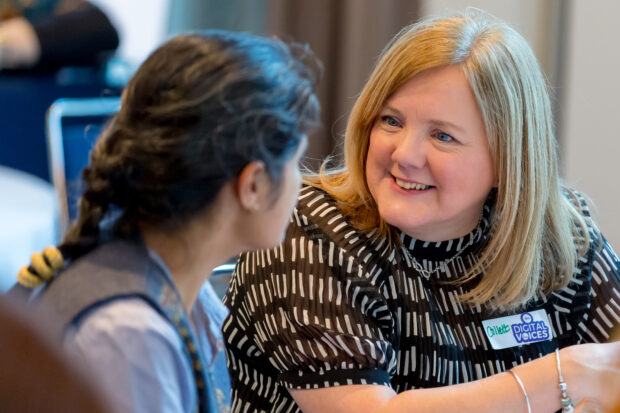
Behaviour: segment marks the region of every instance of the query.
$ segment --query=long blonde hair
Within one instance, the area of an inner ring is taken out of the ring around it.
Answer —
[[[347,125],[344,144],[344,166],[332,169],[323,166],[318,174],[306,176],[306,182],[324,189],[337,200],[343,212],[354,226],[363,232],[379,228],[377,233],[394,241],[392,228],[379,216],[377,206],[370,193],[366,181],[365,167],[370,133],[374,122],[388,98],[415,76],[425,70],[436,67],[457,64],[463,68],[481,110],[498,181],[498,191],[491,226],[491,236],[477,263],[459,282],[464,282],[485,271],[477,287],[460,297],[466,302],[507,309],[519,307],[542,294],[546,295],[570,282],[575,264],[588,247],[588,232],[584,219],[568,197],[572,192],[563,186],[559,176],[557,150],[547,84],[531,49],[523,37],[506,24],[476,10],[469,10],[463,14],[445,18],[427,19],[406,27],[387,45],[354,106]]]

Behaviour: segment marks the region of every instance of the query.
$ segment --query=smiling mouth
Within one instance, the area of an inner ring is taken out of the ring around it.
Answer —
[[[434,187],[432,186],[418,183],[408,182],[399,179],[395,177],[393,177],[396,184],[401,188],[407,190],[417,190],[419,191],[429,189]]]

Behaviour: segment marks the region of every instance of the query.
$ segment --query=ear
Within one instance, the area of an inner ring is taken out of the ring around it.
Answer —
[[[239,174],[236,181],[235,191],[240,204],[243,209],[249,212],[255,212],[260,210],[265,207],[264,201],[270,188],[270,180],[266,171],[265,164],[261,161],[253,161],[245,166]]]

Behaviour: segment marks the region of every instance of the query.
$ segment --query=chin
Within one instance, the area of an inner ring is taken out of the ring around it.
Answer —
[[[387,223],[413,238],[418,239],[421,241],[428,241],[423,239],[419,239],[418,236],[414,236],[423,228],[423,222],[417,221],[413,222],[410,220],[405,221],[401,219],[394,219],[392,220],[388,218],[383,218]]]
[[[384,221],[394,227],[404,230],[413,226],[417,226],[417,222],[411,222],[411,219],[404,220],[403,217],[407,217],[407,213],[405,213],[400,209],[395,210],[389,207],[387,208],[379,208],[379,214]]]

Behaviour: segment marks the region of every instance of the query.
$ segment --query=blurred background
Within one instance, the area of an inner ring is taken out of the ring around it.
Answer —
[[[620,227],[614,211],[620,203],[620,191],[614,180],[620,173],[620,135],[615,121],[619,118],[620,74],[620,30],[616,21],[620,11],[620,3],[613,0],[501,0],[135,0],[0,0],[0,195],[0,291],[11,285],[20,266],[28,263],[30,253],[58,241],[62,204],[52,183],[46,129],[46,111],[57,98],[93,98],[118,96],[128,78],[152,50],[168,38],[179,33],[207,28],[216,28],[251,32],[309,44],[325,66],[320,84],[323,126],[311,140],[306,162],[315,166],[328,154],[339,154],[348,113],[382,48],[405,25],[421,17],[461,10],[468,6],[480,8],[505,20],[518,29],[531,44],[551,85],[563,174],[568,183],[588,194],[596,207],[594,214],[603,232],[617,251],[620,247]],[[38,38],[38,49],[27,41]],[[10,47],[19,47],[27,51],[17,53]]]

